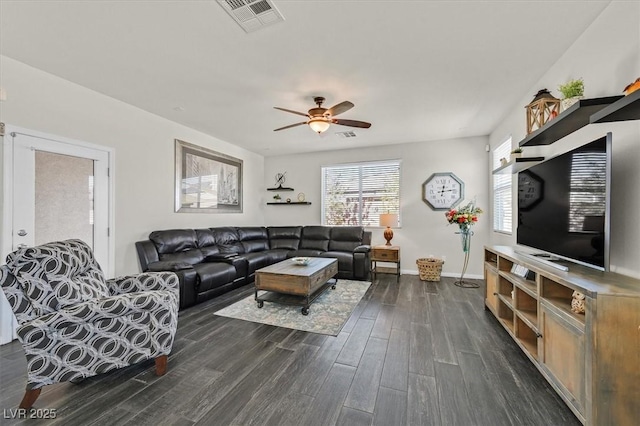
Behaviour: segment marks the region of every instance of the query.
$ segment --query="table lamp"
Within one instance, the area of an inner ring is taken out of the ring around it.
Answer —
[[[391,228],[393,226],[398,226],[398,214],[385,213],[387,214],[380,214],[379,221],[379,226],[386,226],[386,228],[383,235],[386,240],[386,245],[391,247],[391,241],[393,237],[393,232]]]

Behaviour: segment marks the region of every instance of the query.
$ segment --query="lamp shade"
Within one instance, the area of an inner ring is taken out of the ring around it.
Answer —
[[[388,213],[384,214],[380,214],[379,221],[379,225],[381,226],[392,227],[397,227],[398,225],[398,214],[395,214]]]
[[[318,133],[321,133],[325,131],[330,127],[330,123],[327,121],[321,118],[314,118],[309,121],[308,125],[310,126],[312,130]]]

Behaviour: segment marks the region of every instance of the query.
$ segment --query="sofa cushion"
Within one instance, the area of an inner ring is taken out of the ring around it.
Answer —
[[[294,227],[270,227],[267,229],[269,238],[269,244],[271,249],[276,249],[297,250],[300,244],[300,240],[302,233],[302,227],[298,226]]]
[[[38,316],[55,312],[59,309],[59,303],[55,294],[55,292],[45,277],[42,277],[38,275],[32,275],[27,272],[18,272],[15,276],[23,289],[25,295],[36,311]]]
[[[249,276],[254,274],[256,270],[264,267],[274,263],[272,260],[272,254],[268,251],[261,251],[263,252],[246,253],[240,256],[241,258],[246,259],[248,266],[247,275]]]
[[[167,253],[174,253],[192,249],[196,249],[197,245],[196,232],[191,229],[175,229],[171,230],[154,231],[149,235],[149,239],[153,242],[157,250],[160,255]]]
[[[328,250],[333,251],[353,252],[354,249],[362,244],[362,240],[364,232],[363,227],[350,226],[345,227],[333,227],[331,230],[331,238]]]
[[[197,229],[195,230],[197,242],[197,246],[202,249],[204,247],[215,246],[216,242],[214,232],[210,229]]]
[[[302,231],[302,235],[299,248],[302,249],[309,249],[322,251],[326,251],[329,249],[330,231],[331,227],[317,226],[305,226]]]
[[[211,228],[214,234],[215,238],[216,244],[219,248],[219,253],[244,253],[244,248],[239,240],[239,236],[236,229],[232,227],[218,227],[216,228]]]
[[[49,243],[16,251],[7,256],[7,267],[21,285],[26,295],[39,315],[53,312],[59,309],[60,305],[53,288],[49,282],[48,275],[67,277],[74,280],[78,277],[78,285],[89,285],[95,287],[97,291],[109,295],[101,268],[96,261],[89,246],[79,239],[69,240]]]
[[[237,231],[245,253],[257,252],[267,250],[269,249],[268,238],[266,228],[262,227],[239,227]]]
[[[235,267],[226,263],[218,262],[214,263],[200,263],[193,266],[197,274],[197,292],[200,293],[229,283],[234,281],[236,273]]]
[[[197,245],[200,250],[205,258],[208,256],[217,254],[220,252],[220,248],[216,244],[214,232],[210,229],[196,229]]]
[[[46,274],[47,280],[55,295],[59,308],[64,308],[81,303],[103,298],[111,296],[110,295],[104,281],[86,274],[79,274],[72,278],[65,275],[50,274]]]
[[[328,252],[321,253],[320,257],[332,258],[336,258],[338,261],[338,268],[339,272],[347,272],[351,273],[353,270],[353,257],[352,253],[341,251],[326,251]]]
[[[291,250],[283,249],[271,249],[266,252],[270,255],[271,263],[276,263],[284,260],[288,258],[288,257],[292,257],[295,252]]]

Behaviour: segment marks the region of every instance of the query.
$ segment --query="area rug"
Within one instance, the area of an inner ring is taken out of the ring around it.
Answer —
[[[308,316],[302,315],[300,306],[283,305],[275,303],[265,302],[263,308],[258,308],[257,304],[252,295],[216,312],[215,315],[239,319],[321,334],[337,336],[353,310],[364,295],[371,284],[370,282],[338,279],[335,290],[329,288],[310,305]]]

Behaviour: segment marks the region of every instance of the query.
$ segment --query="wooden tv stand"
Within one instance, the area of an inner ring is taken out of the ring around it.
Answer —
[[[599,271],[579,265],[571,265],[566,273],[517,253],[512,246],[486,246],[484,252],[484,275],[486,283],[485,307],[493,313],[505,329],[553,387],[584,425],[636,425],[640,416],[640,280],[614,273]],[[585,294],[585,314],[578,314],[571,312],[571,303],[574,290]],[[530,270],[526,279],[511,272],[514,263]]]

